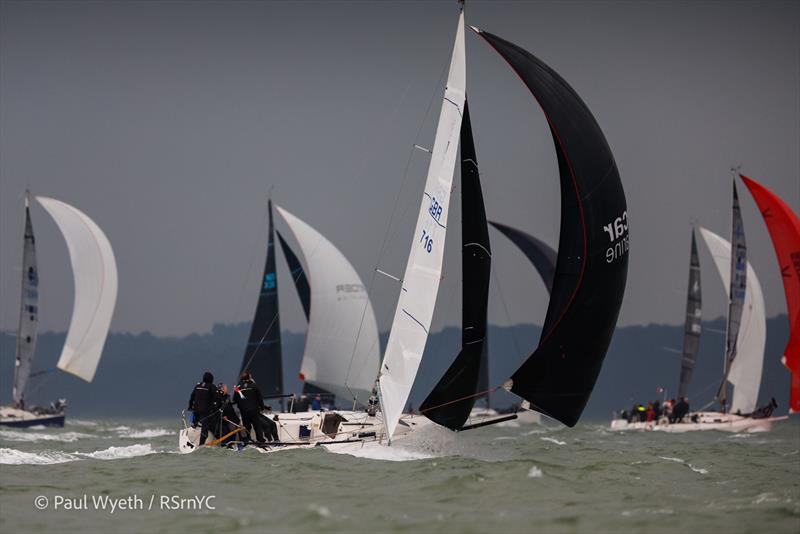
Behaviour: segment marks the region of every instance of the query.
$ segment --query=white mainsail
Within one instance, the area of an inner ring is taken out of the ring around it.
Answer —
[[[740,328],[737,339],[737,355],[732,364],[727,379],[734,387],[733,396],[730,408],[730,413],[735,413],[739,410],[743,413],[751,413],[756,407],[762,374],[766,335],[765,304],[761,285],[749,261],[747,267],[747,284]],[[730,281],[731,244],[726,240],[708,229],[700,227],[700,232],[711,253],[727,294]]]
[[[382,411],[388,435],[392,436],[411,391],[427,340],[440,284],[450,198],[464,104],[466,79],[465,68],[464,21],[462,12],[459,18],[449,72],[426,181],[423,197],[400,294],[384,358],[379,375]]]
[[[306,261],[310,287],[310,311],[308,331],[301,368],[301,372],[306,382],[330,392],[340,399],[357,399],[364,405],[370,394],[380,362],[380,345],[376,318],[365,287],[356,271],[340,251],[329,241],[312,227],[276,204],[275,209],[289,227],[297,240]]]
[[[57,365],[59,369],[75,375],[89,383],[93,379],[108,332],[116,301],[118,281],[116,263],[111,245],[102,230],[87,216],[79,210],[63,202],[48,197],[35,197],[53,218],[64,236],[69,251],[75,285],[73,313],[65,343]]]

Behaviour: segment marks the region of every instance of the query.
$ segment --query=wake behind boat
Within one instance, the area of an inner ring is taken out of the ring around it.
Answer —
[[[75,284],[73,313],[65,342],[56,368],[89,382],[93,379],[102,354],[117,296],[117,270],[113,251],[107,238],[100,228],[84,213],[66,203],[47,197],[35,198],[54,219],[67,243]],[[36,346],[39,312],[39,278],[36,257],[35,240],[30,213],[30,194],[26,191],[21,301],[17,340],[13,394],[13,406],[0,406],[0,426],[20,427],[43,426],[64,427],[67,403],[65,399],[58,399],[46,407],[31,406],[25,399],[29,379],[54,371],[50,369],[32,373],[32,364]]]

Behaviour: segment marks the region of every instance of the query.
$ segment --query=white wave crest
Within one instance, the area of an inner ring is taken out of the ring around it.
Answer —
[[[83,438],[89,438],[94,436],[87,434],[76,432],[48,433],[29,432],[9,430],[0,430],[0,439],[4,440],[13,441],[29,442],[46,441],[73,442]]]
[[[360,458],[375,460],[394,461],[412,461],[433,458],[434,456],[395,445],[389,446],[376,442],[367,442],[365,443],[357,443],[323,446],[327,451],[338,454],[346,454]]]
[[[708,470],[703,468],[699,468],[684,460],[684,459],[673,457],[667,457],[659,456],[659,458],[665,460],[677,463],[684,465],[688,467],[695,472],[703,475],[708,474]]]
[[[112,446],[106,449],[89,453],[76,453],[74,454],[93,459],[110,460],[129,458],[148,455],[158,452],[153,450],[150,444],[136,444],[131,446],[119,447]]]
[[[541,437],[540,439],[544,441],[552,442],[553,443],[562,446],[567,444],[567,442],[565,441],[561,441],[557,439],[550,437]]]
[[[20,451],[14,449],[0,448],[0,464],[13,465],[43,465],[65,463],[75,461],[77,458],[69,454],[57,451],[44,451],[35,453]]]
[[[134,430],[127,430],[119,431],[118,435],[123,438],[134,439],[142,439],[159,437],[172,435],[176,432],[162,428],[154,428],[156,429]]]
[[[542,470],[538,467],[534,465],[530,469],[527,476],[530,478],[540,478],[544,475],[543,474]]]

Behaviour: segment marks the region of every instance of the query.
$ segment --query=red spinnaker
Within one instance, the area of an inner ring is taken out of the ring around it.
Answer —
[[[765,221],[773,243],[781,270],[786,298],[790,328],[790,337],[784,352],[783,364],[792,372],[790,403],[790,412],[800,412],[800,219],[782,199],[754,180],[740,174],[742,180],[748,188],[755,200]]]

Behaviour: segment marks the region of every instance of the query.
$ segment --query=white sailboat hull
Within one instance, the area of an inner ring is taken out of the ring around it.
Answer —
[[[313,411],[293,413],[281,413],[269,415],[270,419],[277,415],[278,434],[279,440],[275,445],[263,444],[256,447],[259,452],[268,453],[284,450],[305,449],[315,446],[330,446],[337,452],[360,449],[365,443],[386,444],[385,428],[380,413],[373,417],[362,411],[340,411]],[[184,423],[184,427],[179,431],[178,440],[179,452],[190,453],[200,448],[201,429]],[[393,439],[401,439],[419,429],[435,423],[424,417],[417,415],[403,415],[398,424]],[[328,416],[339,416],[343,418],[335,425],[325,422]],[[210,431],[205,443],[213,443],[217,438]]]
[[[734,433],[746,433],[769,432],[774,422],[789,419],[785,416],[764,418],[758,419],[754,418],[718,412],[698,412],[700,413],[687,415],[685,419],[688,422],[670,424],[666,422],[629,422],[623,419],[616,419],[611,422],[610,429],[616,431],[657,431],[671,433],[681,433],[697,431],[713,430]],[[697,415],[697,422],[691,422],[692,415]]]

